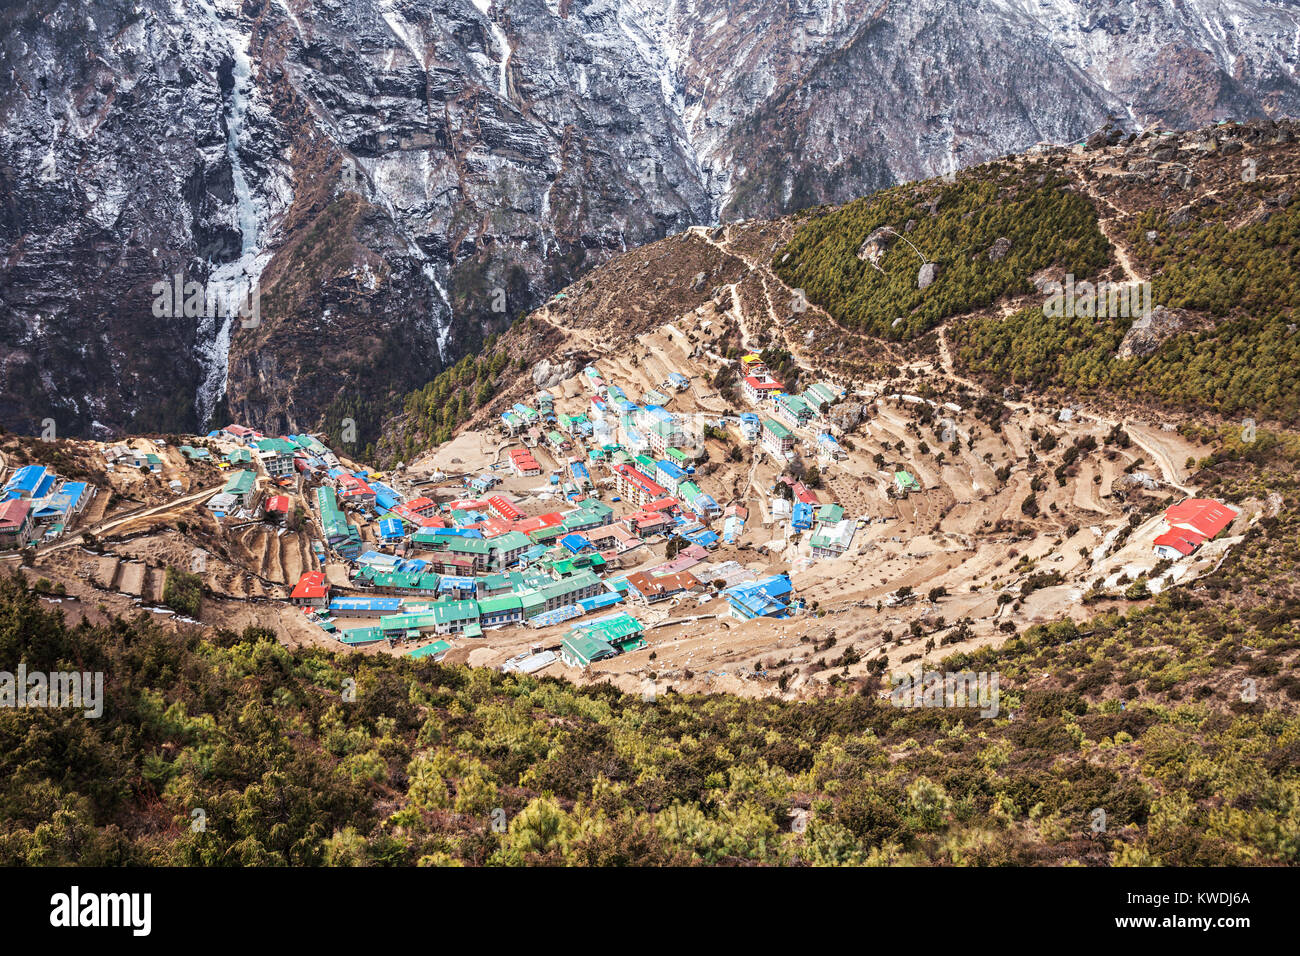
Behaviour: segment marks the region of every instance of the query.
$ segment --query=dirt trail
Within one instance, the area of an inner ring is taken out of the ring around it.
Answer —
[[[1124,427],[1134,443],[1154,459],[1161,472],[1165,483],[1187,495],[1194,495],[1194,490],[1182,483],[1182,472],[1176,456],[1182,450],[1184,459],[1188,456],[1192,446],[1174,432],[1168,432],[1140,423],[1124,420]]]
[[[134,510],[107,520],[88,528],[84,528],[51,544],[37,549],[36,553],[38,557],[72,546],[84,543],[84,534],[89,533],[99,537],[129,522],[181,510],[220,491],[224,483],[206,488],[194,493],[155,506]]]

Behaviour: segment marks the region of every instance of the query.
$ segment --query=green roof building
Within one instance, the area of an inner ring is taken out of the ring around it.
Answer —
[[[618,648],[625,644],[635,643],[644,630],[643,625],[631,615],[625,612],[594,623],[574,628],[570,633],[582,632],[587,634]]]
[[[523,600],[516,595],[511,594],[492,598],[478,600],[479,622],[481,626],[492,627],[520,621],[524,618]]]
[[[822,404],[833,405],[839,400],[839,393],[833,388],[823,383],[814,383],[805,390],[802,397],[819,415]]]
[[[832,524],[837,523],[843,518],[844,513],[844,509],[837,504],[829,503],[821,506],[817,511],[816,516],[816,520],[820,522]]]
[[[446,653],[451,648],[450,644],[443,640],[439,640],[429,645],[409,651],[406,656],[417,659],[427,657],[438,657]]]
[[[905,470],[895,471],[895,485],[900,492],[907,493],[921,490],[917,479]]]
[[[437,594],[440,576],[432,572],[407,571],[409,572],[400,572],[371,573],[369,576],[375,589],[399,593]]]
[[[588,498],[578,504],[576,508],[565,516],[561,524],[565,533],[581,531],[606,525],[611,523],[613,519],[613,508],[595,498]]]
[[[762,442],[765,448],[775,456],[782,457],[794,448],[794,437],[789,428],[772,418],[763,418],[762,423]]]
[[[407,614],[381,615],[379,627],[385,636],[392,637],[405,637],[411,631],[419,632],[436,629],[437,621],[435,613],[405,613]]]
[[[382,628],[373,626],[348,630],[339,632],[339,640],[346,645],[355,646],[376,643],[384,639],[384,634]]]
[[[456,633],[464,631],[470,624],[478,625],[479,607],[477,600],[459,600],[455,601],[438,602],[434,606],[435,628],[438,633]]]
[[[589,634],[579,632],[563,638],[561,648],[561,656],[564,662],[572,667],[585,668],[594,662],[617,656],[617,652],[612,645]]]
[[[255,487],[256,475],[251,471],[241,470],[232,474],[223,488],[223,493],[231,494],[240,500],[240,504],[246,504]]]

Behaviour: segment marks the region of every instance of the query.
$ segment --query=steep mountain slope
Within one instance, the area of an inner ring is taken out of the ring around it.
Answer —
[[[1107,129],[1092,146],[1035,150],[961,171],[951,183],[939,178],[894,187],[838,207],[823,206],[782,217],[689,231],[622,254],[574,283],[492,343],[489,354],[503,356],[488,375],[482,364],[453,415],[427,405],[428,393],[455,394],[451,386],[431,388],[386,425],[378,451],[391,460],[408,459],[464,422],[487,428],[504,405],[529,398],[544,382],[535,365],[544,354],[563,362],[618,360],[654,330],[712,319],[716,330],[689,348],[704,366],[718,359],[708,351],[783,349],[808,371],[852,388],[908,364],[943,370],[943,379],[926,386],[1010,393],[1027,388],[1062,403],[1093,402],[1176,420],[1292,424],[1297,413],[1300,313],[1293,290],[1300,288],[1300,204],[1300,125],[1286,121],[1218,125],[1190,132],[1118,136]],[[1053,285],[1072,281],[1100,286],[1099,305],[1052,316],[1045,310]],[[1108,314],[1107,282],[1128,303],[1144,297],[1151,311]]]
[[[3,424],[31,432],[48,415],[64,433],[201,426],[219,410],[273,429],[332,424],[348,413],[369,430],[407,393],[565,283],[623,250],[698,223],[777,213],[852,196],[1031,145],[1085,135],[1114,113],[1126,123],[1188,124],[1231,115],[1297,113],[1295,9],[1263,0],[1096,4],[1077,0],[999,0],[995,3],[724,0],[327,0],[139,0],[129,8],[99,0],[0,13],[0,244],[0,389]],[[253,329],[219,315],[155,315],[156,285],[176,276],[246,291],[259,282],[262,325]]]

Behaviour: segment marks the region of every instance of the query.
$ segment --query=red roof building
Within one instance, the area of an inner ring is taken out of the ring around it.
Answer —
[[[558,513],[548,513],[543,515],[525,518],[515,522],[513,529],[527,535],[540,530],[563,524],[563,516]]]
[[[329,586],[322,571],[310,571],[303,574],[291,594],[290,599],[292,604],[302,606],[322,607],[327,605],[329,600]]]
[[[1239,512],[1215,500],[1193,498],[1172,506],[1166,511],[1165,518],[1171,529],[1181,529],[1194,532],[1208,539],[1213,539],[1234,521]]]
[[[621,464],[614,467],[617,490],[620,496],[626,498],[639,508],[667,495],[666,489],[628,464]]]
[[[796,501],[802,502],[814,505],[820,504],[818,497],[801,481],[793,479],[788,476],[781,476],[780,481],[791,487],[793,496]]]
[[[531,452],[525,448],[510,449],[511,468],[518,474],[523,476],[540,475],[541,467]]]
[[[284,495],[276,495],[268,498],[264,506],[264,513],[277,513],[281,515],[288,515],[290,508],[290,500],[288,496]]]
[[[649,512],[659,512],[664,513],[674,511],[680,509],[680,503],[677,498],[669,497],[649,502],[642,507],[642,510]]]
[[[1153,544],[1154,549],[1160,556],[1176,560],[1178,556],[1187,556],[1195,552],[1206,539],[1197,533],[1180,529],[1173,529],[1155,537]]]
[[[760,404],[773,399],[784,389],[780,382],[764,378],[760,378],[754,375],[747,375],[742,381],[742,392],[747,400],[752,404]]]
[[[499,495],[495,495],[488,499],[488,505],[490,510],[499,517],[511,521],[517,520],[523,516],[514,505],[503,496]]]
[[[478,524],[478,528],[485,538],[494,538],[507,533],[515,529],[515,522],[499,517],[492,517]]]
[[[655,576],[645,572],[634,572],[626,577],[630,594],[646,604],[654,603],[671,597],[684,591],[688,591],[699,587],[700,582],[688,571]]]
[[[437,508],[436,503],[427,497],[422,496],[413,499],[405,503],[405,507],[415,514],[423,516],[431,516],[436,512]]]
[[[344,498],[355,500],[364,499],[374,501],[375,493],[371,487],[366,481],[351,475],[343,475],[338,478],[339,487]]]
[[[30,529],[31,523],[31,502],[26,499],[17,498],[0,504],[0,544],[6,547],[17,547],[24,543],[23,539]]]
[[[651,532],[660,531],[672,526],[672,519],[663,514],[649,511],[639,511],[626,516],[622,519],[629,530],[635,532]]]

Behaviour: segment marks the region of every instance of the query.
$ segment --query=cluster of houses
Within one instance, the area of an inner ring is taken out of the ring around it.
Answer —
[[[810,550],[812,558],[833,558],[841,556],[848,550],[858,527],[858,521],[845,515],[843,507],[835,503],[824,503],[801,481],[783,476],[778,480],[789,487],[790,498],[773,497],[769,503],[774,518],[787,519],[792,530],[798,532],[810,531]]]
[[[107,470],[111,472],[119,468],[129,468],[146,470],[155,474],[161,472],[163,465],[163,459],[157,452],[138,449],[121,443],[111,445],[104,450]]]
[[[595,366],[586,366],[579,377],[589,395],[585,413],[555,416],[553,401],[534,409],[516,404],[509,413],[521,420],[555,426],[548,432],[536,434],[561,459],[568,457],[571,479],[563,484],[570,497],[581,495],[590,484],[589,466],[600,465],[612,476],[616,495],[638,510],[627,519],[630,530],[640,534],[671,530],[675,525],[661,503],[670,499],[684,516],[706,526],[723,514],[721,508],[694,480],[698,451],[704,447],[700,436],[693,434],[694,421],[683,421],[663,406],[671,400],[671,393],[689,387],[689,379],[677,372],[657,390],[647,390],[634,402],[621,387],[609,383]],[[831,431],[829,408],[844,397],[843,389],[818,381],[799,394],[789,393],[773,378],[758,354],[742,356],[742,393],[759,411],[741,413],[738,423],[741,439],[760,444],[772,457],[783,460],[793,459],[800,429],[811,439],[821,464],[844,457],[839,443]],[[819,521],[814,557],[840,555],[849,546],[856,525],[841,518]],[[512,467],[519,474],[526,473],[519,463],[537,464],[527,447],[510,451]],[[744,521],[730,514],[723,526],[732,528],[731,542],[735,542]],[[815,496],[803,489],[812,504],[819,504]],[[911,474],[903,473],[907,480],[919,490]]]
[[[741,358],[740,391],[746,402],[760,411],[741,413],[739,426],[742,437],[748,442],[759,442],[767,452],[779,460],[793,457],[797,429],[813,429],[817,459],[824,464],[844,457],[841,446],[832,433],[829,418],[830,408],[844,397],[844,389],[822,382],[811,384],[801,393],[787,392],[782,384],[773,378],[760,356],[749,354]]]
[[[303,575],[290,600],[308,609],[328,631],[336,618],[378,617],[378,625],[339,632],[345,643],[423,639],[427,635],[477,637],[486,629],[523,624],[548,626],[624,603],[648,605],[708,588],[691,570],[702,565],[719,539],[692,508],[713,512],[712,499],[695,489],[693,507],[651,481],[635,512],[615,519],[614,508],[594,497],[584,497],[566,510],[526,516],[505,493],[437,504],[425,497],[401,500],[382,510],[357,494],[356,475],[344,475],[315,489],[317,514],[328,548],[356,565],[348,595],[333,596],[319,571]],[[625,553],[641,546],[649,537],[679,535],[686,543],[672,559],[650,569],[623,576],[610,576]],[[348,507],[368,517],[377,516],[383,550],[361,551],[360,535],[344,508]],[[745,584],[753,575],[742,570],[736,583]],[[716,580],[711,569],[703,581]]]
[[[306,434],[267,436],[256,430],[237,424],[231,424],[222,429],[210,432],[207,437],[234,443],[234,447],[224,456],[224,461],[216,463],[218,467],[233,468],[255,464],[271,479],[280,483],[298,473],[313,477],[318,477],[341,466],[337,456],[315,436]]]
[[[581,375],[589,396],[575,413],[557,414],[554,397],[546,390],[501,412],[503,429],[521,443],[507,451],[505,467],[519,478],[544,474],[534,449],[545,444],[564,466],[549,479],[565,503],[543,514],[525,514],[515,499],[500,490],[495,468],[463,480],[469,497],[438,503],[422,495],[405,495],[367,471],[348,471],[315,437],[302,435],[272,437],[236,424],[209,435],[233,446],[220,463],[231,471],[225,488],[208,503],[214,514],[288,515],[289,497],[273,493],[260,503],[256,497],[259,471],[273,484],[298,472],[318,482],[309,500],[318,530],[317,555],[332,553],[351,565],[347,587],[332,587],[323,571],[307,571],[293,589],[289,600],[345,644],[442,639],[410,653],[437,657],[454,637],[480,637],[486,629],[524,625],[544,627],[574,620],[560,657],[580,665],[639,646],[641,626],[628,611],[610,611],[615,605],[648,606],[696,594],[711,599],[720,587],[735,617],[784,616],[791,611],[792,586],[782,574],[763,578],[734,562],[709,562],[709,553],[724,539],[709,524],[722,517],[727,541],[735,542],[747,517],[742,507],[724,510],[695,481],[695,468],[704,445],[695,423],[667,410],[673,394],[689,388],[690,380],[679,372],[633,399],[589,365]],[[821,415],[839,393],[819,384],[762,419],[752,414],[742,419],[742,432],[752,420],[751,441],[770,428],[802,427]],[[626,554],[653,540],[681,539],[672,557],[656,566],[621,576]],[[614,501],[630,505],[621,517],[595,494],[597,466],[614,483]],[[337,621],[366,619],[364,626],[339,628]],[[373,521],[373,534],[362,536],[361,528]]]
[[[673,394],[689,387],[689,377],[673,371],[659,388],[647,390],[634,401],[621,387],[609,383],[595,366],[586,366],[579,377],[589,395],[584,410],[571,414],[555,414],[553,397],[547,392],[538,393],[535,407],[518,402],[501,414],[507,434],[521,437],[525,447],[511,452],[511,467],[518,475],[541,473],[529,448],[544,445],[559,459],[575,459],[584,469],[596,464],[619,470],[619,494],[637,500],[656,494],[654,485],[694,502],[699,495],[699,487],[690,481],[695,461],[703,448],[702,422],[698,416],[680,416],[667,409]],[[809,429],[819,461],[827,463],[844,457],[839,442],[830,431],[829,408],[843,397],[843,389],[817,382],[800,394],[788,393],[769,373],[758,354],[742,357],[741,392],[758,411],[741,413],[737,427],[744,442],[761,443],[764,450],[779,459],[793,458],[799,429]],[[699,516],[706,520],[716,514],[716,505],[706,498],[699,504],[710,512]],[[582,480],[575,472],[576,481],[565,491],[581,492]],[[637,474],[627,474],[620,466],[628,466]],[[682,492],[682,483],[689,483],[689,492]]]
[[[464,479],[470,497],[437,503],[425,496],[406,498],[369,475],[327,467],[315,492],[314,509],[325,547],[353,565],[348,588],[332,588],[319,571],[304,575],[290,598],[346,644],[442,639],[411,654],[437,657],[454,637],[478,637],[489,629],[524,625],[543,628],[574,620],[561,659],[586,662],[635,648],[641,627],[628,611],[610,611],[615,605],[649,606],[695,594],[711,600],[720,584],[736,617],[789,614],[791,587],[787,577],[754,586],[758,575],[734,562],[709,562],[709,554],[723,539],[708,525],[725,513],[694,479],[696,457],[685,426],[662,406],[671,396],[651,389],[634,402],[589,366],[583,378],[592,394],[584,413],[557,415],[551,395],[539,392],[534,407],[519,402],[501,415],[506,429],[524,440],[505,454],[510,472],[524,478],[544,472],[532,448],[545,442],[566,465],[550,482],[562,485],[563,505],[543,514],[525,514],[515,499],[497,488],[501,478],[491,471]],[[671,559],[631,574],[618,574],[628,554],[649,541],[681,538]],[[595,494],[594,466],[614,480],[614,499],[630,506],[622,516]],[[358,525],[348,515],[376,522],[373,550],[364,550]],[[733,542],[747,517],[733,508],[724,516]],[[662,384],[666,393],[690,387],[683,375]],[[335,621],[368,618],[366,626],[338,628]],[[531,659],[521,669],[543,666]]]
[[[209,448],[181,445],[178,450],[188,460],[209,461],[229,475],[224,486],[205,505],[215,517],[252,517],[260,506],[262,515],[273,520],[284,520],[292,509],[288,495],[272,494],[262,500],[258,485],[258,473],[267,477],[269,486],[289,487],[298,475],[324,483],[316,492],[317,510],[327,541],[342,554],[358,552],[361,538],[343,517],[339,502],[363,508],[389,510],[402,503],[402,497],[378,477],[365,471],[354,473],[343,468],[337,456],[318,437],[304,433],[271,437],[243,425],[233,424],[207,435],[229,447],[215,457]]]
[[[0,549],[16,549],[54,539],[62,535],[97,493],[97,487],[86,482],[65,480],[45,466],[33,464],[17,468],[0,491]]]

